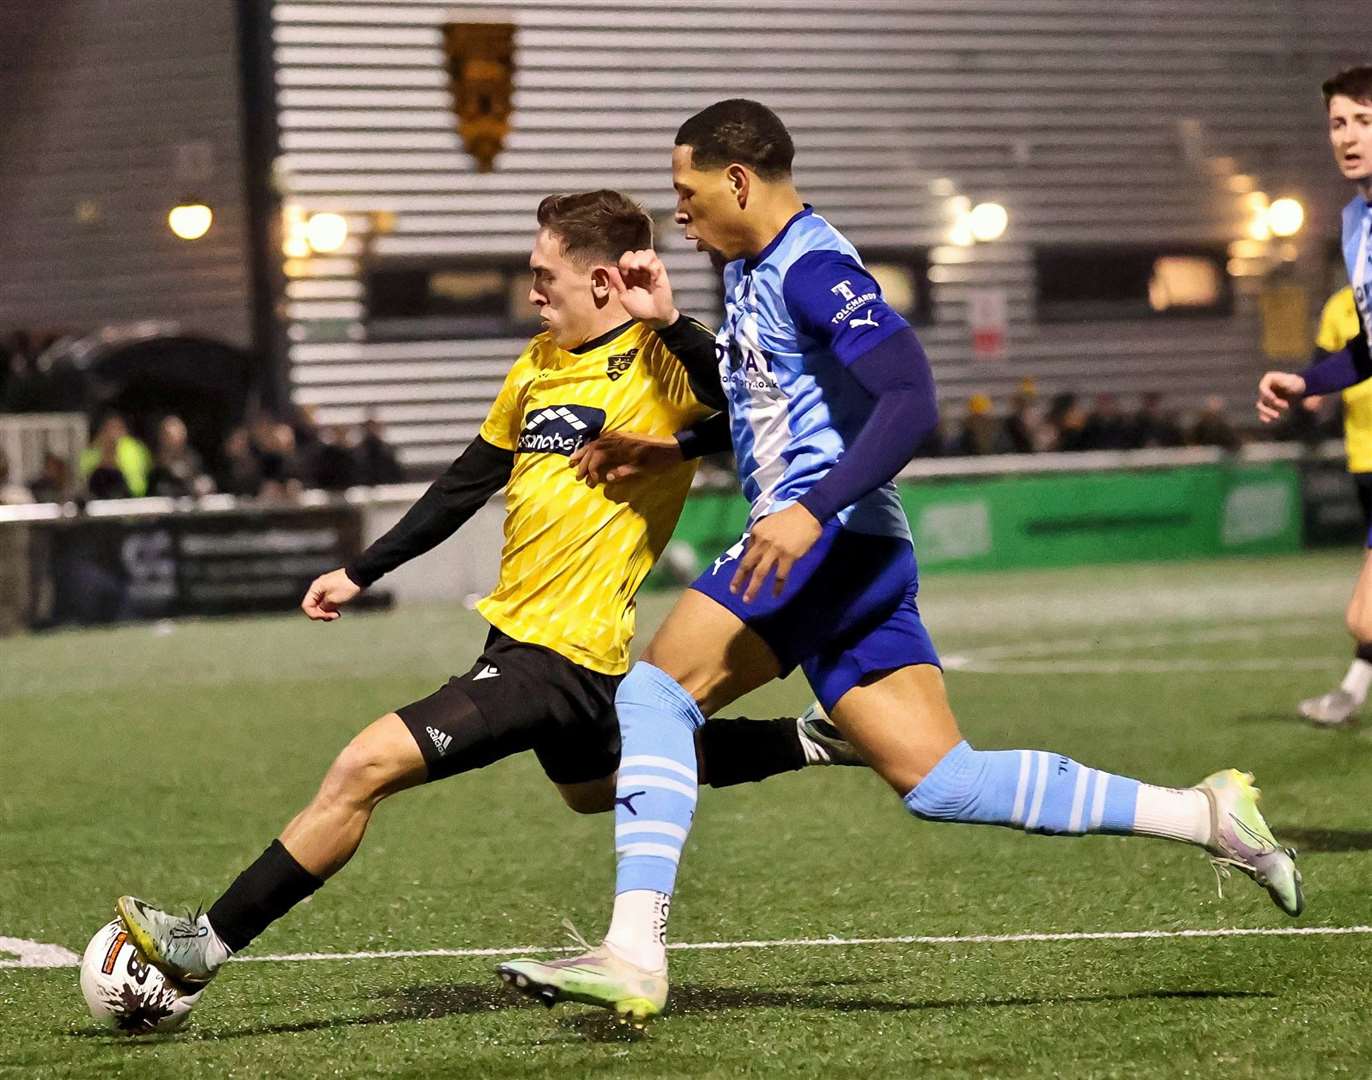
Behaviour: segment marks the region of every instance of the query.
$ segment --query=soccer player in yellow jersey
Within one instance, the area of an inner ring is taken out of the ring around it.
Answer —
[[[1355,481],[1366,530],[1372,530],[1372,379],[1343,390],[1344,426],[1348,469]],[[1316,726],[1335,727],[1351,723],[1365,702],[1372,683],[1372,644],[1358,642],[1355,649],[1355,656],[1340,686],[1324,694],[1302,701],[1298,707],[1302,715]],[[1344,287],[1329,298],[1322,311],[1315,343],[1317,359],[1337,353],[1360,334],[1360,322],[1352,287]]]
[[[615,795],[621,743],[613,699],[628,665],[637,591],[673,531],[694,473],[690,441],[689,427],[722,405],[711,332],[677,313],[653,326],[635,321],[623,308],[616,265],[622,253],[651,246],[652,222],[639,206],[614,191],[547,197],[538,208],[530,297],[544,325],[512,367],[478,437],[392,530],[346,567],[322,576],[311,585],[301,607],[312,620],[327,621],[383,574],[446,539],[500,488],[506,489],[505,538],[498,585],[477,607],[491,626],[484,650],[470,669],[429,696],[381,717],[358,734],[332,764],[313,800],[203,915],[179,917],[125,895],[117,908],[135,943],[165,974],[192,984],[205,984],[225,962],[350,860],[379,801],[398,791],[493,763],[516,752],[532,750],[570,808],[588,814],[631,804],[641,791]],[[709,783],[721,787],[813,764],[860,762],[847,745],[811,718],[766,721],[722,720],[705,725],[699,747]],[[586,442],[618,428],[665,438],[683,431],[676,464],[664,472],[594,489],[579,480],[572,456]]]

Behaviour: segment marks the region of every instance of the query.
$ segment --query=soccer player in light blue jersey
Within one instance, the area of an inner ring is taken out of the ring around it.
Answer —
[[[1342,212],[1342,247],[1362,331],[1342,350],[1311,365],[1302,373],[1268,372],[1259,383],[1258,417],[1265,423],[1276,420],[1294,399],[1340,391],[1372,376],[1368,342],[1372,327],[1372,64],[1343,70],[1322,85],[1328,121],[1328,129],[1335,160],[1343,176],[1357,185],[1357,192]],[[1345,726],[1354,722],[1372,687],[1372,536],[1369,532],[1367,554],[1346,614],[1347,627],[1358,645],[1357,656],[1339,688],[1301,704],[1302,715],[1319,726]]]
[[[697,800],[697,771],[693,733],[715,710],[799,665],[824,711],[916,817],[932,821],[992,824],[1049,834],[1111,833],[1164,837],[1201,846],[1218,863],[1248,873],[1288,915],[1302,910],[1300,879],[1291,853],[1278,846],[1257,808],[1252,778],[1235,770],[1219,771],[1191,789],[1162,788],[1080,765],[1066,756],[1046,751],[975,749],[964,739],[947,701],[939,659],[918,613],[915,550],[892,480],[937,421],[934,382],[915,332],[887,302],[852,244],[801,200],[792,181],[793,142],[779,118],[756,101],[730,100],[708,107],[681,126],[672,157],[678,221],[699,245],[725,255],[725,319],[715,343],[741,481],[752,508],[745,539],[720,555],[681,598],[615,696],[624,750],[617,779],[617,884],[612,923],[603,944],[569,960],[511,960],[497,969],[509,984],[550,1004],[564,998],[599,1005],[638,1022],[661,1012],[667,998],[666,927],[675,878]],[[620,260],[620,298],[630,313],[653,326],[670,326],[678,317],[664,267],[652,252],[634,252]]]

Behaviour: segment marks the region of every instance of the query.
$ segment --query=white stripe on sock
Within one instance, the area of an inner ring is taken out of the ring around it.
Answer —
[[[1045,794],[1047,781],[1051,765],[1050,755],[1046,752],[1037,752],[1039,770],[1035,787],[1034,795],[1025,829],[1032,830],[1037,826],[1040,818]]]
[[[672,823],[663,821],[648,821],[631,823],[618,826],[615,831],[616,837],[637,834],[649,833],[671,837],[684,842],[687,837],[687,830],[682,827]]]
[[[1082,829],[1082,821],[1089,777],[1092,770],[1079,766],[1075,785],[1068,829],[1069,833],[1080,833]]]
[[[1093,800],[1090,827],[1092,831],[1100,827],[1103,817],[1107,790],[1110,778],[1109,774],[1093,769],[1096,773],[1096,787]]]
[[[1019,751],[1020,763],[1015,799],[1011,817],[1013,822],[1017,824],[1021,823],[1023,819],[1024,803],[1028,785],[1031,754],[1026,751]]]
[[[616,846],[616,852],[620,857],[649,856],[665,858],[675,863],[679,862],[681,852],[679,848],[675,848],[664,844],[635,842]]]
[[[617,782],[617,793],[633,787],[654,788],[672,791],[687,797],[693,802],[697,799],[697,789],[675,780],[663,777],[646,774],[634,774],[627,776],[620,775]]]
[[[660,756],[644,755],[636,755],[621,759],[619,768],[623,770],[633,767],[647,767],[658,768],[674,772],[693,781],[697,780],[697,770],[672,759]]]

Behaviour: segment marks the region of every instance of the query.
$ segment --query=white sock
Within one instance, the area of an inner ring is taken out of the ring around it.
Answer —
[[[1133,829],[1133,834],[1161,837],[1205,846],[1211,840],[1211,815],[1209,801],[1203,792],[1195,789],[1179,789],[1139,784]]]
[[[666,968],[666,932],[671,900],[671,895],[653,890],[641,889],[618,893],[615,898],[612,919],[605,941],[617,955],[633,964],[648,971],[659,972]]]
[[[208,965],[212,970],[216,970],[226,962],[232,954],[232,950],[222,941],[208,918],[208,914],[202,913],[197,920],[197,924],[209,929],[205,941],[205,949]]]
[[[1372,663],[1361,659],[1355,659],[1350,666],[1341,685],[1341,689],[1348,693],[1360,707],[1366,701],[1370,687],[1372,687]]]

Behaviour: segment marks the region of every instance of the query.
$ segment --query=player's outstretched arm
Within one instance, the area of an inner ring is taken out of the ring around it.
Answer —
[[[316,578],[309,587],[301,605],[303,612],[313,621],[334,621],[341,616],[340,608],[348,603],[364,590],[351,580],[342,567]]]
[[[595,440],[580,447],[569,459],[569,464],[576,469],[576,477],[592,487],[602,483],[614,483],[653,473],[663,472],[688,460],[732,449],[727,415],[717,412],[668,439],[621,431],[605,432]]]
[[[436,546],[455,532],[508,481],[513,469],[514,452],[491,444],[479,435],[430,487],[395,526],[349,563],[342,572],[358,588],[367,588],[385,574]]]
[[[1270,371],[1263,375],[1259,383],[1257,405],[1257,413],[1261,423],[1270,423],[1280,418],[1287,410],[1291,402],[1302,398],[1306,391],[1306,380],[1299,374],[1280,371]]]

